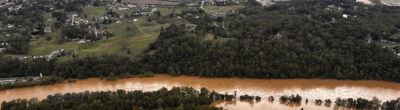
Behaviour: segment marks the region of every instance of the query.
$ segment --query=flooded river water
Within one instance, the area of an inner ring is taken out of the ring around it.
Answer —
[[[169,89],[175,86],[190,86],[196,89],[203,87],[222,93],[228,92],[226,93],[233,94],[235,90],[240,95],[247,94],[261,96],[262,100],[258,102],[234,101],[217,101],[212,104],[216,106],[231,110],[265,110],[269,109],[274,110],[300,110],[300,108],[304,108],[306,110],[331,110],[335,108],[333,104],[331,106],[319,105],[315,105],[313,101],[315,99],[329,99],[334,100],[338,97],[345,98],[355,98],[362,97],[367,99],[371,99],[374,96],[384,101],[400,97],[400,83],[396,83],[380,81],[363,80],[361,81],[335,80],[313,79],[250,79],[228,78],[205,78],[186,76],[172,77],[168,75],[155,75],[154,77],[148,78],[138,78],[120,79],[116,81],[107,81],[96,78],[92,78],[85,80],[78,80],[73,83],[67,83],[67,82],[51,85],[5,90],[0,92],[0,101],[9,101],[18,98],[34,98],[43,99],[50,95],[58,93],[93,91],[114,91],[118,89],[122,89],[130,91],[136,90],[153,91],[165,87]],[[278,101],[278,97],[284,95],[290,95],[293,94],[300,94],[303,98],[302,104],[291,104],[281,103]],[[275,96],[275,101],[270,102],[266,99],[270,96]],[[308,104],[305,103],[305,98],[310,100]]]

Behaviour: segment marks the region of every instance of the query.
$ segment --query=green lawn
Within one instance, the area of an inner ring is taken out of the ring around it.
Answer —
[[[44,19],[44,24],[49,25],[55,24],[53,23],[57,20],[54,18],[53,18],[51,13],[46,13],[43,15]]]
[[[86,14],[88,18],[97,17],[101,17],[105,15],[105,7],[86,7],[81,9],[84,11],[82,12]]]
[[[59,31],[55,32],[48,33],[44,36],[50,36],[51,38],[51,40],[45,40],[47,39],[43,36],[39,36],[41,37],[39,39],[35,39],[31,41],[30,46],[31,48],[28,54],[29,55],[47,55],[51,53],[51,52],[55,50],[64,49],[67,51],[69,51],[74,50],[74,49],[77,44],[76,42],[68,42],[60,44],[57,43],[57,39],[60,39],[61,33],[62,32]]]
[[[160,12],[162,16],[166,16],[174,12],[176,13],[174,14],[181,14],[184,9],[182,8],[170,8],[160,7],[156,10],[160,11]]]
[[[233,10],[237,10],[246,7],[242,5],[232,5],[230,6],[204,6],[205,13],[211,14],[220,13],[225,13],[229,12]]]
[[[94,43],[86,43],[79,46],[78,56],[83,57],[88,55],[109,54],[115,54],[123,56],[128,56],[133,57],[141,52],[148,47],[148,45],[156,40],[159,34],[160,28],[162,25],[166,26],[169,24],[159,24],[154,21],[150,22],[147,21],[147,17],[139,17],[137,22],[132,23],[127,20],[121,20],[122,23],[114,23],[110,25],[110,30],[115,36],[111,38],[107,39],[103,39],[98,41]],[[129,54],[127,50],[131,51]]]

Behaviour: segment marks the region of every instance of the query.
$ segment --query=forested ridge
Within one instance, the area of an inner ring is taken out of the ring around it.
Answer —
[[[194,29],[184,25],[176,24],[161,28],[161,33],[157,40],[142,54],[133,59],[112,55],[92,56],[63,63],[47,62],[38,59],[23,61],[3,57],[0,61],[0,77],[25,76],[37,75],[41,72],[46,75],[54,74],[66,78],[79,78],[107,76],[111,73],[118,75],[125,73],[138,74],[146,72],[167,73],[174,75],[191,75],[207,77],[239,77],[262,78],[322,78],[345,79],[368,79],[392,81],[400,81],[399,69],[400,64],[398,56],[394,53],[399,52],[399,47],[385,47],[382,40],[388,40],[394,42],[399,42],[394,35],[399,33],[400,23],[400,8],[396,7],[364,5],[353,0],[296,0],[289,2],[282,2],[268,7],[250,6],[221,17],[212,16],[196,10],[183,12],[182,16],[188,13],[201,17],[197,19],[189,16],[182,17],[197,25]]]

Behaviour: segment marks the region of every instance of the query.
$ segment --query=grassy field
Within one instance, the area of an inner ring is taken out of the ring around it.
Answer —
[[[181,14],[184,9],[180,8],[170,8],[160,7],[159,9],[158,7],[158,12],[159,10],[162,16],[166,16],[172,13],[179,14]]]
[[[155,22],[154,21],[150,23],[152,25],[142,25],[140,24],[148,23],[145,17],[140,17],[137,22],[133,23],[126,20],[122,20],[121,23],[114,23],[109,26],[110,30],[115,36],[108,39],[103,39],[96,42],[85,43],[80,45],[78,53],[79,57],[84,57],[89,55],[110,54],[116,54],[121,56],[125,56],[132,57],[140,53],[147,48],[150,43],[155,41],[159,35],[159,31],[161,26],[167,26],[167,24],[162,25]]]
[[[86,7],[81,9],[84,11],[82,12],[86,14],[88,18],[97,17],[101,17],[105,15],[105,7]]]
[[[55,24],[53,23],[56,22],[56,19],[52,17],[52,13],[46,13],[43,15],[44,19],[44,24],[49,25]]]
[[[51,53],[51,52],[55,50],[64,49],[67,51],[73,50],[77,43],[75,42],[69,42],[61,44],[59,44],[57,43],[57,39],[60,39],[61,33],[60,31],[56,31],[58,32],[53,32],[49,33],[44,36],[40,36],[40,37],[41,38],[32,40],[30,44],[31,44],[30,47],[32,47],[29,52],[28,55],[36,56],[37,55],[47,55]],[[48,36],[52,38],[50,40],[46,40],[45,36]]]
[[[229,6],[204,6],[205,13],[210,14],[226,13],[231,11],[240,9],[245,7],[246,6],[238,5],[233,5]]]

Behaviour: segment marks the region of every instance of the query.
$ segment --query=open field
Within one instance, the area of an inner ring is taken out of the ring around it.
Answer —
[[[86,8],[82,8],[82,11],[86,14],[88,18],[97,17],[101,17],[105,15],[105,7],[84,7]]]
[[[62,44],[58,44],[57,41],[57,39],[60,39],[61,33],[60,31],[55,31],[57,32],[52,32],[45,35],[46,36],[50,36],[51,38],[51,40],[45,40],[47,39],[43,36],[38,39],[31,40],[30,47],[32,47],[29,52],[28,55],[34,56],[41,55],[47,55],[51,53],[52,51],[62,49],[66,49],[64,50],[69,51],[73,50],[77,43],[75,42],[67,42]]]
[[[96,42],[86,43],[79,46],[79,49],[78,54],[80,57],[84,57],[88,55],[101,54],[117,54],[123,56],[133,56],[137,54],[142,52],[145,48],[146,49],[151,42],[155,41],[159,34],[159,30],[161,26],[161,24],[158,24],[154,23],[154,25],[150,26],[140,26],[139,24],[142,22],[148,22],[143,18],[138,20],[138,22],[134,23],[124,21],[123,20],[121,24],[118,24],[114,23],[110,25],[110,31],[114,33],[115,35],[114,37],[107,39],[103,39]],[[142,34],[143,30],[148,32],[150,33],[143,33]]]
[[[172,13],[178,14],[182,14],[180,13],[184,10],[181,8],[167,8],[162,7],[158,8],[158,11],[160,11],[161,15],[164,16],[168,15]]]
[[[205,13],[210,14],[215,14],[226,13],[231,11],[240,9],[246,7],[242,5],[232,5],[230,6],[204,6]]]

